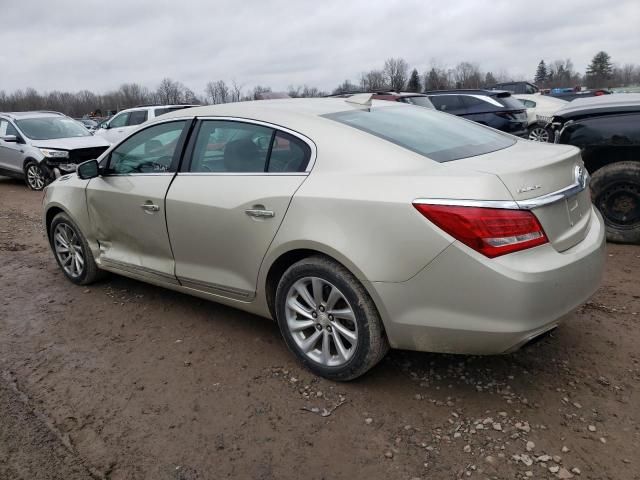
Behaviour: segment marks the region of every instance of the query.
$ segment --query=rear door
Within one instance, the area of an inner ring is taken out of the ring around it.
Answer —
[[[112,151],[101,176],[91,180],[86,190],[88,210],[95,237],[99,243],[100,251],[99,259],[102,265],[142,276],[150,280],[175,282],[174,263],[166,227],[164,202],[167,191],[175,173],[190,120],[175,120],[153,125],[137,132]]]
[[[183,286],[219,295],[247,301],[254,296],[259,268],[266,252],[283,219],[293,195],[305,179],[314,151],[311,142],[292,132],[285,132],[272,126],[244,121],[233,121],[218,119],[203,119],[197,128],[197,134],[192,136],[183,167],[174,180],[166,198],[167,224],[175,261],[176,275]]]

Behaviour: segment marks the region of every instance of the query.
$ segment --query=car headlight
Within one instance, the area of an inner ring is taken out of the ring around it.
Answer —
[[[68,158],[69,156],[69,151],[50,149],[41,148],[39,149],[45,157],[50,158]]]

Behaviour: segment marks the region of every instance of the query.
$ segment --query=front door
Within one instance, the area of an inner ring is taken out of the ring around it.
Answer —
[[[166,201],[168,230],[176,263],[176,275],[183,286],[241,300],[249,300],[254,296],[259,268],[266,252],[282,221],[294,193],[306,178],[306,169],[311,156],[311,147],[299,137],[258,124],[218,120],[203,120],[192,144],[192,153],[170,187]]]
[[[111,152],[104,171],[101,176],[91,180],[87,188],[87,203],[95,237],[100,245],[100,263],[105,266],[144,276],[146,279],[175,282],[174,263],[168,238],[165,217],[165,196],[177,167],[184,135],[186,119],[153,125],[133,135]]]
[[[8,170],[12,172],[20,173],[23,169],[24,151],[24,144],[16,142],[7,142],[3,140],[3,137],[9,135],[15,135],[19,141],[22,138],[16,128],[6,119],[0,119],[0,169]]]

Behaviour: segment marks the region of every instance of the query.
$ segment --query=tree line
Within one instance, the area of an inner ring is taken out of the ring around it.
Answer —
[[[197,94],[182,83],[165,77],[154,90],[136,83],[124,83],[118,89],[100,94],[87,90],[76,92],[56,91],[41,93],[32,88],[7,93],[0,89],[0,111],[50,110],[58,111],[77,118],[95,111],[105,116],[110,112],[145,104],[216,104],[260,99],[273,90],[268,86],[257,85],[248,90],[235,81],[229,82],[223,80],[209,81],[201,94]],[[403,58],[388,58],[381,67],[361,73],[357,81],[347,79],[330,92],[309,85],[289,86],[286,92],[290,97],[316,97],[347,92],[392,90],[416,92],[441,89],[489,87],[497,83],[527,79],[510,76],[506,71],[484,72],[478,64],[464,61],[450,67],[434,63],[421,74],[417,68],[412,68]],[[595,55],[584,74],[577,72],[570,59],[547,62],[541,60],[537,66],[533,81],[541,88],[570,87],[584,85],[591,87],[622,87],[640,84],[640,66],[633,64],[615,65],[608,53],[601,51]]]

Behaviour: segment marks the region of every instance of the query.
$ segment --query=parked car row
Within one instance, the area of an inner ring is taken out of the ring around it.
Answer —
[[[603,267],[605,234],[615,241],[637,241],[640,230],[638,150],[640,146],[640,95],[596,97],[548,107],[536,95],[519,100],[505,91],[457,90],[413,94],[398,92],[343,94],[341,98],[269,100],[193,108],[138,107],[115,115],[104,129],[122,135],[110,143],[100,135],[91,135],[74,120],[54,112],[0,114],[0,163],[7,158],[5,151],[18,150],[20,160],[12,162],[14,174],[21,166],[31,188],[43,189],[54,170],[64,174],[46,189],[43,219],[54,256],[68,280],[85,285],[109,271],[216,301],[276,320],[289,349],[314,373],[336,380],[350,380],[372,368],[391,347],[426,351],[481,354],[513,351],[556,327],[563,316],[587,299],[597,287]],[[537,126],[558,106],[546,128],[556,144],[526,141],[534,116]],[[102,142],[93,153],[83,151],[88,141]],[[529,115],[522,100],[535,102]],[[592,206],[592,197],[605,218]],[[148,121],[136,125],[144,113]]]

